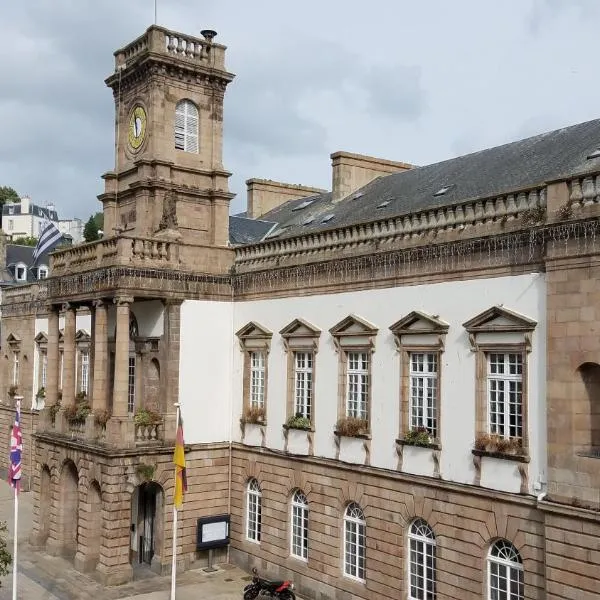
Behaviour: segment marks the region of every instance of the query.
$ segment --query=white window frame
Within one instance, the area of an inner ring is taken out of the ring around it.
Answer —
[[[290,553],[293,557],[304,561],[308,561],[308,501],[304,493],[300,490],[296,490],[292,498],[291,507],[290,549]]]
[[[415,519],[409,528],[408,539],[409,543],[408,560],[408,600],[436,600],[436,581],[437,577],[436,558],[436,542],[434,532],[427,522],[422,519]],[[430,559],[431,565],[426,564]]]
[[[19,352],[17,351],[13,353],[13,385],[18,386],[20,377],[20,359]]]
[[[497,435],[506,439],[523,440],[524,412],[524,384],[523,380],[525,360],[523,353],[519,351],[513,352],[497,352],[491,351],[486,353],[487,373],[487,394],[488,432],[493,435]],[[514,423],[511,425],[511,417],[514,417]],[[514,406],[515,408],[514,414],[510,414]],[[498,372],[498,368],[502,368],[503,372]],[[493,372],[495,366],[497,372]],[[501,357],[501,361],[496,360]]]
[[[89,350],[86,349],[81,351],[81,374],[80,391],[86,393],[84,394],[89,395],[89,368],[90,364],[89,359]]]
[[[15,279],[20,282],[26,282],[27,280],[27,266],[23,263],[18,263],[15,267]],[[22,270],[23,275],[19,277],[19,271]]]
[[[252,408],[256,407],[265,408],[265,402],[266,368],[266,352],[261,350],[254,350],[249,353],[249,365],[250,371],[249,376],[250,380],[249,385],[249,406]]]
[[[198,153],[199,149],[199,113],[198,108],[191,100],[185,99],[177,103],[175,113],[174,135],[175,141],[175,148],[185,152]]]
[[[300,415],[306,418],[310,421],[312,413],[313,383],[314,353],[309,351],[296,351],[294,354],[294,416]]]
[[[132,415],[135,411],[136,395],[136,355],[129,355],[128,364],[128,413]]]
[[[525,596],[524,591],[524,571],[521,556],[513,544],[506,540],[500,539],[495,542],[489,549],[487,563],[487,596],[488,600],[495,600],[498,596],[498,592],[504,593],[506,600],[524,600]],[[515,593],[512,591],[512,582],[517,582],[521,589]]]
[[[38,267],[38,279],[46,279],[48,276],[48,269],[49,268],[44,265]]]
[[[364,513],[359,505],[355,503],[350,503],[346,509],[343,522],[344,531],[343,542],[343,573],[345,577],[364,583],[366,580],[366,522]]]
[[[246,539],[251,542],[259,544],[261,540],[262,518],[262,493],[259,482],[253,478],[247,483],[246,498]]]
[[[365,350],[351,350],[346,353],[347,368],[346,371],[346,388],[345,409],[346,417],[369,420],[369,409],[370,363],[371,357],[369,352]]]
[[[63,385],[64,367],[64,350],[61,349],[59,352],[60,354],[60,388],[62,389]]]
[[[432,438],[438,438],[438,417],[437,413],[438,399],[438,389],[439,359],[438,352],[412,351],[409,354],[409,403],[410,425],[411,431],[420,428],[426,428]]]

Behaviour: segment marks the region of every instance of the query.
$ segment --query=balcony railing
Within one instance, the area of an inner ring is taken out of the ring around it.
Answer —
[[[98,241],[56,251],[51,256],[51,273],[53,277],[91,270],[111,266],[132,266],[152,268],[175,268],[178,263],[178,244],[173,242],[146,238],[138,238],[125,236],[102,239]]]

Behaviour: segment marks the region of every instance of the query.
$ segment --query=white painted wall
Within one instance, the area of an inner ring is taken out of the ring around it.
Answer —
[[[232,420],[237,420],[239,430],[239,416],[231,414],[232,383],[236,376],[232,372],[232,354],[239,346],[233,346],[232,325],[233,306],[228,302],[185,301],[181,308],[179,398],[182,414],[185,421],[185,433],[186,443],[204,443],[230,440]]]
[[[538,322],[532,338],[532,351],[529,355],[529,432],[531,461],[529,465],[530,492],[546,471],[545,396],[545,305],[546,285],[543,273],[516,276],[313,296],[230,303],[188,301],[182,306],[180,390],[186,425],[186,441],[190,443],[228,440],[230,423],[234,440],[241,441],[239,422],[242,410],[242,381],[243,357],[235,332],[251,320],[273,332],[268,371],[266,446],[283,451],[284,439],[282,426],[286,417],[286,357],[279,331],[299,316],[322,330],[316,362],[314,454],[335,459],[334,427],[337,417],[337,388],[338,358],[328,329],[353,312],[379,328],[373,360],[371,466],[396,470],[395,440],[399,434],[399,358],[389,326],[415,309],[438,316],[450,325],[441,362],[441,444],[440,470],[442,479],[469,484],[474,480],[472,449],[475,426],[475,359],[462,324],[492,306],[501,304]],[[495,468],[492,460],[483,460],[482,485],[513,492],[519,490],[521,480],[514,462]],[[406,448],[402,469],[409,473],[433,475],[434,464],[429,450]],[[364,449],[350,441],[341,448],[340,459],[361,464],[364,459]],[[245,442],[254,445],[261,442],[251,433]]]

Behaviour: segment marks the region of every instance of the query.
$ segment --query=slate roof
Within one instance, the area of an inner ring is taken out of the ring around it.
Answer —
[[[43,265],[49,267],[49,258],[48,253],[42,254],[38,260],[35,267],[31,267],[33,261],[32,258],[34,247],[14,244],[6,244],[6,265],[0,265],[0,285],[8,285],[17,283],[22,284],[26,282],[22,281],[17,281],[15,277],[15,270],[18,264],[22,263],[27,266],[27,283],[38,281],[37,272],[37,267]]]
[[[279,238],[380,219],[454,204],[477,198],[488,198],[574,174],[600,170],[600,156],[590,159],[586,158],[600,147],[600,119],[549,132],[522,140],[433,164],[378,178],[336,204],[331,203],[331,193],[289,201],[263,215],[263,220],[276,222],[280,226],[268,237],[275,237],[280,230]],[[445,187],[450,188],[442,195],[434,195]]]
[[[54,221],[58,221],[58,215],[56,210],[51,210],[45,207],[30,203],[28,213],[22,213],[22,206],[19,202],[14,204],[4,204],[2,207],[2,215],[13,216],[24,214],[31,214]]]
[[[255,243],[261,240],[276,224],[276,223],[258,219],[251,219],[238,215],[233,215],[229,217],[229,236],[231,245],[238,245]]]

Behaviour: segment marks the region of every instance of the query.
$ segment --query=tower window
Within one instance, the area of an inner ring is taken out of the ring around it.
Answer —
[[[198,139],[199,119],[198,110],[195,104],[186,99],[177,103],[175,114],[175,126],[174,130],[175,140],[175,148],[187,152],[198,153]]]

